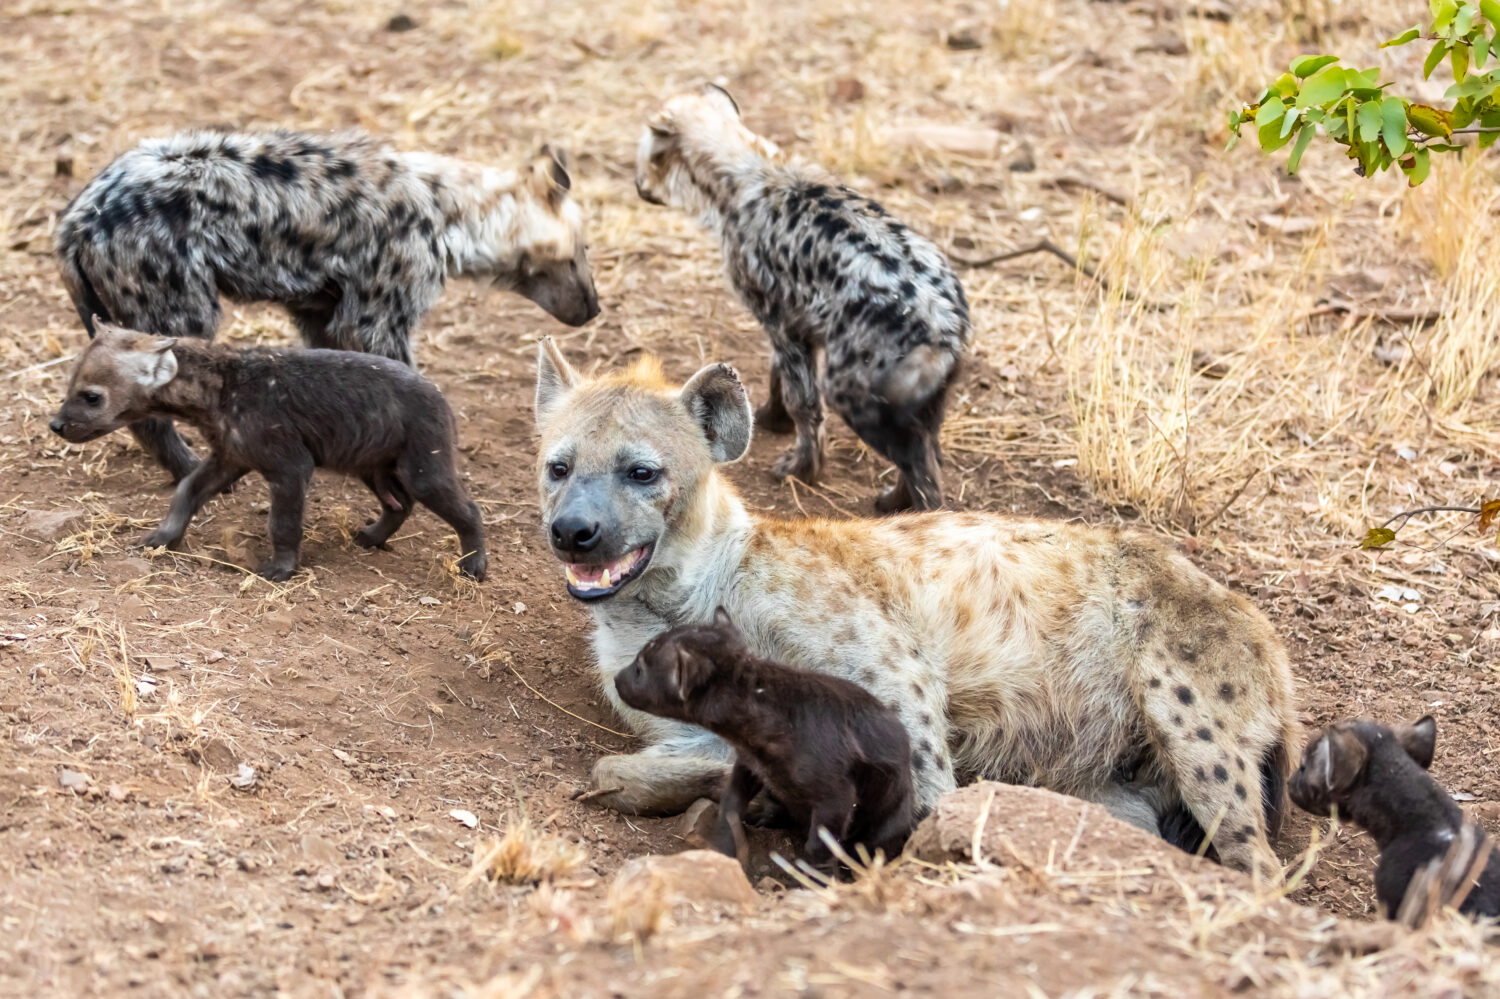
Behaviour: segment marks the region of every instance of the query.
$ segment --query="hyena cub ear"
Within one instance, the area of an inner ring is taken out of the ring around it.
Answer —
[[[541,337],[538,342],[538,369],[535,402],[535,421],[539,428],[561,398],[582,382],[582,378],[562,354],[551,337]]]
[[[699,691],[708,681],[712,672],[712,664],[707,660],[679,646],[676,650],[676,657],[671,676],[671,682],[677,693],[679,700],[685,703]]]
[[[701,428],[708,443],[713,461],[717,463],[733,462],[743,456],[749,448],[753,423],[753,417],[747,393],[736,371],[728,364],[716,363],[705,367],[695,374],[684,386],[679,397]]]
[[[1353,787],[1364,769],[1368,755],[1366,747],[1354,732],[1331,728],[1320,736],[1309,755],[1306,770],[1309,786],[1329,799]]]
[[[571,180],[567,165],[568,156],[565,152],[549,145],[543,145],[532,161],[530,168],[530,176],[533,193],[538,197],[544,199],[554,211],[559,210],[566,199],[571,188]]]
[[[1429,769],[1435,753],[1436,728],[1435,721],[1431,715],[1427,715],[1413,723],[1398,727],[1395,731],[1395,735],[1400,745],[1415,762],[1425,770]]]

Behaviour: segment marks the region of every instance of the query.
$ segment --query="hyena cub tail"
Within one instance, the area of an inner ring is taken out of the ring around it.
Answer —
[[[942,505],[940,431],[944,419],[949,388],[961,372],[961,354],[945,344],[920,344],[891,369],[876,391],[883,404],[874,415],[878,426],[867,428],[872,435],[860,434],[866,441],[891,460],[901,474],[896,487],[876,500],[881,512],[912,506],[918,509],[936,509]]]

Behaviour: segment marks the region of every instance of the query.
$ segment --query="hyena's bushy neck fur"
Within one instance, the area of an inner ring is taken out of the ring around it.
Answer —
[[[521,200],[527,197],[519,171],[486,166],[425,152],[407,152],[400,155],[408,167],[430,189],[443,224],[440,235],[447,277],[484,278],[514,271],[518,252],[527,242]],[[571,255],[571,246],[564,255]]]

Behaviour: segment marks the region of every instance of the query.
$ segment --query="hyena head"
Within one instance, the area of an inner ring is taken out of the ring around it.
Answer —
[[[1289,796],[1300,809],[1319,816],[1328,816],[1333,806],[1340,806],[1341,814],[1348,815],[1348,800],[1372,781],[1400,781],[1403,769],[1410,775],[1412,762],[1423,770],[1429,769],[1434,756],[1436,735],[1435,721],[1429,714],[1413,723],[1392,729],[1371,721],[1343,721],[1328,727],[1308,744],[1299,767],[1288,782]]]
[[[176,340],[124,329],[107,323],[95,316],[92,321],[98,333],[80,356],[72,375],[65,400],[48,425],[53,432],[74,444],[90,441],[147,416],[154,393],[172,380],[178,371],[178,362],[171,349]]]
[[[718,607],[711,624],[681,626],[654,637],[643,646],[630,666],[615,675],[615,686],[626,706],[663,716],[676,717],[686,715],[689,703],[713,680],[721,659],[746,651],[742,636],[723,607]]]
[[[654,575],[670,574],[707,523],[717,464],[738,460],[749,448],[752,420],[748,396],[735,370],[724,363],[706,366],[679,389],[667,384],[655,359],[645,359],[623,373],[585,379],[568,364],[549,337],[540,342],[535,414],[539,436],[538,473],[542,518],[555,555],[564,564],[569,594],[582,601],[599,601],[640,585]]]
[[[774,144],[752,132],[741,123],[738,105],[725,89],[711,84],[699,91],[674,96],[650,119],[639,140],[636,167],[636,187],[641,198],[651,204],[676,206],[696,213],[711,205],[716,173],[729,165],[760,159],[776,159],[780,151]]]
[[[515,265],[500,272],[494,283],[524,296],[567,325],[580,326],[594,318],[600,310],[588,256],[584,220],[578,204],[570,197],[571,182],[565,152],[545,145],[524,169],[516,200]]]

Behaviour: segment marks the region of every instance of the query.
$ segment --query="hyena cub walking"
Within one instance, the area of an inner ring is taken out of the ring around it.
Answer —
[[[781,163],[776,146],[741,125],[738,107],[725,90],[710,86],[700,93],[675,96],[650,121],[638,145],[636,185],[643,200],[688,209],[719,235],[731,284],[770,335],[773,353],[769,400],[755,414],[762,430],[796,430],[796,444],[776,461],[774,473],[813,483],[822,469],[824,432],[821,394],[867,444],[894,463],[900,474],[897,483],[876,500],[880,511],[941,506],[939,433],[948,389],[973,336],[962,286],[941,251],[889,216],[880,205],[832,181],[820,171]],[[819,355],[825,363],[820,387]]]
[[[363,133],[317,135],[283,131],[252,134],[195,131],[145,142],[113,161],[80,192],[61,218],[56,244],[63,278],[85,327],[93,334],[92,316],[166,336],[213,337],[221,317],[220,296],[244,302],[271,301],[287,307],[307,346],[370,352],[412,364],[412,331],[438,297],[447,276],[472,276],[524,295],[564,322],[580,326],[599,312],[580,210],[569,196],[570,180],[563,157],[546,148],[519,170],[501,170],[425,153],[399,152]],[[196,460],[166,420],[149,419],[131,429],[178,481],[192,469]]]

